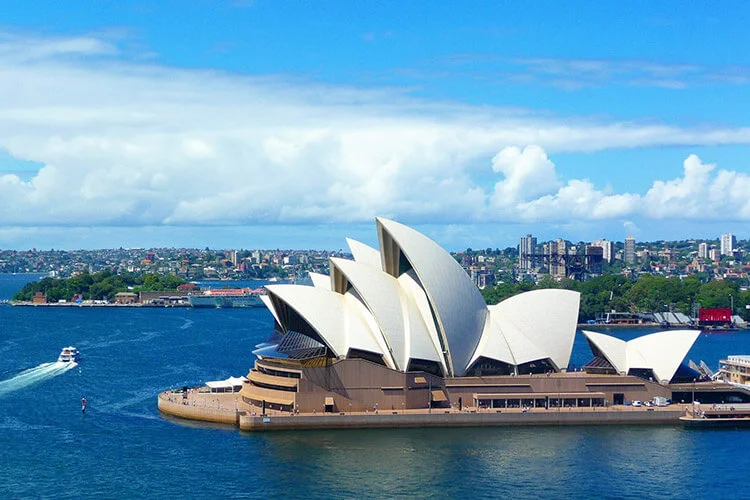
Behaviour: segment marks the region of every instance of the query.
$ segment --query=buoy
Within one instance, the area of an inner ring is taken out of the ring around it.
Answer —
[[[86,407],[87,401],[85,397],[82,397],[81,403],[82,407],[82,413],[85,413],[86,409]]]

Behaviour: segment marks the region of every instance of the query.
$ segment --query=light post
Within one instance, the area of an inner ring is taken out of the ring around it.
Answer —
[[[428,414],[431,414],[432,394],[431,387],[431,379],[429,380],[428,389]]]
[[[696,380],[694,377],[692,387],[692,414],[694,418],[695,416],[695,384]]]

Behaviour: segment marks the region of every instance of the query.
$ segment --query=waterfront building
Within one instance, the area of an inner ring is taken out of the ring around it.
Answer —
[[[120,292],[115,295],[115,303],[120,304],[135,304],[138,300],[138,295],[134,293],[130,292]]]
[[[750,386],[750,356],[746,355],[729,355],[726,360],[721,360],[719,372],[721,377],[725,380],[732,383],[746,385]]]
[[[736,246],[736,237],[731,233],[721,234],[720,243],[720,249],[721,255],[733,255],[734,250]]]
[[[528,272],[532,271],[534,266],[532,258],[529,256],[536,253],[537,239],[530,234],[525,235],[527,236],[521,238],[519,246],[519,267],[522,272]]]
[[[636,260],[635,245],[635,239],[631,234],[625,238],[624,247],[624,260],[626,264],[631,265],[635,264]]]
[[[267,286],[267,295],[261,297],[275,319],[274,338],[254,351],[257,359],[240,394],[244,403],[256,408],[308,412],[334,412],[464,407],[504,408],[508,407],[601,406],[638,390],[638,397],[669,397],[669,388],[655,380],[634,377],[629,369],[615,369],[615,373],[567,374],[575,334],[580,295],[573,291],[558,289],[537,290],[516,295],[496,305],[486,306],[471,278],[450,254],[421,233],[394,221],[377,218],[378,249],[347,239],[354,260],[331,257],[329,276],[311,272],[312,286],[285,284]],[[638,364],[637,368],[652,368],[659,378],[664,376],[660,363],[651,367]]]
[[[48,301],[46,296],[43,292],[39,291],[34,294],[34,295],[32,299],[32,303],[35,304],[46,304]]]

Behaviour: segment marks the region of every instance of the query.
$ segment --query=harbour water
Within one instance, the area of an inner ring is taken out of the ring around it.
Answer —
[[[295,498],[312,497],[411,498],[475,496],[640,498],[709,497],[743,497],[750,444],[749,430],[724,429],[709,431],[686,430],[679,426],[422,429],[351,431],[317,431],[244,434],[234,428],[170,420],[157,413],[155,396],[164,389],[247,374],[254,345],[266,339],[273,321],[266,309],[145,309],[21,308],[2,305],[0,309],[0,497],[115,498]],[[750,354],[750,331],[702,335],[688,357],[715,367],[725,354]],[[80,364],[65,371],[46,370],[64,346],[75,345],[82,352]],[[0,299],[9,298],[29,277],[0,275]],[[577,335],[572,362],[579,366],[592,356],[581,335]],[[644,330],[617,330],[612,333],[626,339],[643,334]],[[80,403],[84,395],[89,403],[83,415]]]

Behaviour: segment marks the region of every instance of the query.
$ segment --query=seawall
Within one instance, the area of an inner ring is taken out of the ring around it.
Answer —
[[[683,413],[682,409],[675,408],[656,411],[637,411],[601,410],[574,411],[536,410],[528,412],[494,412],[464,413],[460,412],[438,413],[371,414],[367,415],[357,414],[350,415],[344,414],[278,416],[254,416],[243,411],[239,416],[239,428],[244,431],[261,431],[303,429],[346,429],[432,427],[526,426],[543,425],[606,425],[679,424],[679,418]]]
[[[183,398],[181,393],[170,391],[165,391],[158,395],[158,409],[165,414],[189,420],[238,425],[240,412],[236,406],[237,402],[234,394],[211,394],[212,399],[195,397],[192,393],[189,398]]]

